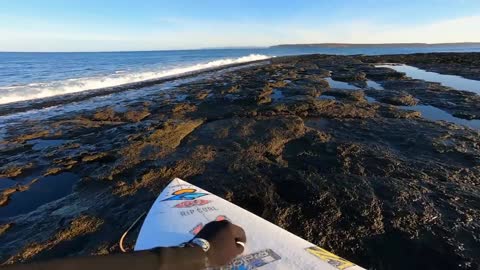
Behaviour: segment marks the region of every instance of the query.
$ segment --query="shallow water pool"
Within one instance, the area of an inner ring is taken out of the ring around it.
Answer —
[[[58,175],[45,177],[32,184],[28,190],[21,192],[16,192],[12,194],[7,205],[0,207],[0,219],[30,212],[45,204],[69,195],[72,191],[74,184],[79,181],[80,178],[76,175],[72,173],[66,172]]]
[[[282,99],[285,97],[282,91],[277,89],[274,89],[271,95],[272,100],[275,101]]]
[[[429,120],[436,121],[441,120],[469,127],[480,130],[480,120],[469,120],[458,118],[452,115],[451,114],[433,106],[425,105],[418,105],[414,106],[397,106],[400,108],[408,110],[414,110],[418,111],[422,113],[422,117]]]
[[[445,86],[453,88],[459,90],[464,90],[480,94],[480,81],[463,78],[464,77],[453,75],[446,75],[433,72],[429,72],[412,66],[404,65],[393,65],[383,64],[381,65],[376,65],[376,67],[384,67],[393,69],[399,72],[404,72],[409,77],[414,79],[418,79],[427,81],[432,82],[436,82],[440,83]]]
[[[370,88],[374,89],[375,90],[385,90],[380,84],[374,81],[368,80],[365,82],[367,83],[367,87]]]
[[[332,88],[345,89],[352,90],[356,90],[360,89],[360,88],[345,82],[338,81],[334,80],[330,77],[328,77],[324,79],[329,83],[331,89]]]
[[[34,139],[36,140],[32,140],[28,141],[29,144],[33,144],[32,150],[41,150],[52,147],[57,147],[66,143],[68,141],[64,140],[50,140],[38,139]]]

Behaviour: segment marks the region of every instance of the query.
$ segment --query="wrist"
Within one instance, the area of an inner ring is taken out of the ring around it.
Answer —
[[[189,241],[190,242],[185,243],[185,246],[196,249],[196,250],[201,252],[201,256],[204,258],[203,260],[205,267],[206,268],[210,266],[209,261],[209,251],[211,246],[210,245],[209,241],[206,240],[202,238],[194,238]]]
[[[209,261],[208,254],[202,248],[202,247],[195,245],[187,247],[186,248],[190,250],[191,250],[192,254],[193,257],[197,259],[194,260],[199,263],[198,264],[202,266],[202,269],[205,269],[209,267],[210,266]]]
[[[210,247],[210,242],[202,238],[194,238],[188,242],[192,245],[194,245],[200,247],[205,253],[209,251]]]
[[[159,269],[177,269],[181,270],[186,269],[205,269],[209,267],[208,262],[207,254],[198,246],[193,246],[187,245],[181,248],[177,247],[165,248],[157,248],[153,250],[157,255],[159,261],[159,265],[165,267]]]

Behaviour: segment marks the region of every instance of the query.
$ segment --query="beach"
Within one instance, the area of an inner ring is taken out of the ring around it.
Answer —
[[[148,210],[162,189],[175,177],[184,179],[248,210],[305,239],[369,269],[478,269],[480,262],[480,107],[480,53],[426,53],[401,55],[329,55],[319,54],[296,56],[260,57],[219,67],[151,82],[141,82],[95,94],[87,91],[82,95],[55,97],[25,103],[7,104],[0,108],[2,128],[0,141],[0,262],[6,264],[77,255],[96,255],[120,252],[118,242],[121,235],[139,215]],[[401,68],[432,76],[456,76],[461,89],[401,72]],[[131,235],[127,245],[133,246],[135,237]]]

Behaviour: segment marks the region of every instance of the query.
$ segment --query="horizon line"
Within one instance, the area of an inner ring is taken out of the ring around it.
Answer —
[[[163,49],[141,50],[115,50],[107,51],[109,50],[89,51],[0,51],[0,53],[114,53],[137,52],[148,52],[171,51],[183,51],[206,50],[217,50],[240,49],[265,49],[286,46],[353,46],[364,46],[387,45],[425,45],[429,46],[440,45],[454,45],[456,44],[473,45],[477,44],[480,45],[480,41],[478,42],[447,42],[435,43],[413,42],[402,42],[380,43],[349,43],[337,42],[315,43],[289,43],[273,45],[263,46],[229,46],[209,47],[199,48],[177,49]]]

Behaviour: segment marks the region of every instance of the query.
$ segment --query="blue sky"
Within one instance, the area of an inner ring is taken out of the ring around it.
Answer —
[[[327,0],[287,0],[168,0],[0,0],[0,51],[91,51],[181,49],[239,46],[265,46],[287,43],[311,43],[334,42],[363,43],[417,42],[437,43],[442,42],[480,42],[480,0]]]

